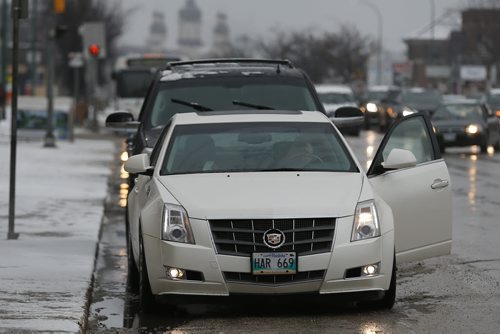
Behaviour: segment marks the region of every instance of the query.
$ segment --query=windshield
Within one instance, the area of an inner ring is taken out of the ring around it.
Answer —
[[[488,103],[493,107],[498,108],[496,107],[500,106],[500,94],[495,94],[493,95],[489,95],[488,98]]]
[[[328,123],[264,122],[256,123],[240,123],[181,125],[175,128],[170,141],[161,171],[162,175],[196,173],[242,172],[269,171],[318,171],[341,172],[357,172],[358,170],[332,126]]]
[[[265,106],[270,109],[285,110],[321,110],[316,104],[314,98],[303,79],[299,78],[281,78],[277,81],[262,77],[220,77],[204,79],[198,78],[194,80],[183,80],[168,82],[162,82],[153,101],[152,111],[146,114],[149,118],[145,120],[144,126],[146,130],[156,127],[165,125],[175,113],[195,112],[195,107],[175,102],[179,100],[193,104],[197,104],[205,108],[218,111],[260,109],[252,106],[243,106],[244,103],[256,106]],[[234,101],[241,102],[236,106]]]
[[[436,107],[441,103],[441,97],[439,93],[432,91],[426,92],[405,92],[402,96],[402,100],[403,104],[411,106],[416,105],[428,105]]]
[[[439,120],[453,120],[451,119],[460,120],[474,120],[478,121],[483,119],[483,114],[482,109],[480,105],[472,104],[454,104],[450,105],[443,105],[438,108],[433,115],[432,119]]]
[[[393,101],[397,100],[401,92],[398,90],[389,90],[387,91],[369,91],[367,95],[367,100],[370,101],[380,101],[384,100]]]
[[[123,71],[119,73],[116,80],[117,82],[117,96],[121,98],[141,98],[145,97],[148,88],[155,74],[148,70],[134,70],[132,71]]]
[[[354,97],[352,94],[346,93],[318,93],[320,99],[322,103],[327,104],[336,104],[347,103],[351,103],[355,102]]]

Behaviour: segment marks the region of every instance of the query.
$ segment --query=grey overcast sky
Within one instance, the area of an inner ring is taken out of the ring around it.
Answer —
[[[377,17],[373,9],[362,3],[367,1],[380,9],[383,19],[383,42],[386,49],[396,51],[404,51],[404,45],[402,39],[428,25],[431,19],[431,3],[435,4],[435,16],[438,17],[450,9],[461,8],[468,0],[195,0],[203,14],[203,31],[205,44],[210,45],[212,32],[214,25],[216,13],[220,11],[227,14],[232,38],[244,34],[254,37],[264,37],[271,29],[292,30],[310,29],[314,31],[333,31],[343,24],[351,24],[357,27],[362,33],[370,35],[375,38],[377,33]],[[125,44],[142,45],[147,37],[149,25],[154,10],[165,13],[168,30],[167,46],[174,47],[177,39],[177,17],[179,9],[184,5],[185,0],[121,0],[124,9],[135,8],[128,21],[121,42]]]

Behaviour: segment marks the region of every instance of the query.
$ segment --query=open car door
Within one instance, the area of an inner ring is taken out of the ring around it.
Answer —
[[[387,133],[382,142],[367,174],[370,182],[375,190],[392,208],[394,219],[396,256],[398,263],[422,259],[451,253],[452,233],[452,214],[450,177],[445,163],[441,156],[433,129],[429,119],[425,114],[415,114],[403,118],[396,122]],[[413,163],[408,165],[393,163],[391,168],[387,168],[389,154],[395,149],[393,156],[405,150],[406,156],[411,155],[408,151],[412,152],[415,158]]]

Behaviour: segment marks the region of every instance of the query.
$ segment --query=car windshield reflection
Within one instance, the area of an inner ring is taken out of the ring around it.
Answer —
[[[198,173],[236,172],[273,171],[316,171],[357,172],[357,168],[331,125],[326,123],[265,123],[244,123],[185,125],[177,126],[173,133],[161,172],[164,175],[175,174]]]

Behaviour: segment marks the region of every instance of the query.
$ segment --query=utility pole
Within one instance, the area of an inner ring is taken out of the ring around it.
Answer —
[[[54,97],[53,93],[54,77],[54,53],[55,47],[54,43],[55,33],[55,22],[54,18],[52,18],[49,30],[48,40],[46,44],[47,72],[47,125],[46,134],[44,140],[44,147],[51,148],[56,147],[55,140],[53,125]]]
[[[32,13],[33,13],[32,24],[32,29],[31,52],[31,70],[30,68],[31,75],[31,79],[32,95],[35,96],[35,89],[37,82],[37,36],[38,26],[37,22],[38,12],[38,1],[34,0],[33,3],[34,7]]]
[[[1,15],[1,20],[0,29],[1,37],[0,35],[2,41],[0,55],[1,60],[0,69],[1,75],[0,82],[1,80],[0,93],[4,95],[0,99],[0,119],[6,119],[6,109],[7,93],[6,89],[7,85],[7,43],[7,35],[8,11],[7,0],[2,0]]]
[[[24,19],[28,17],[28,0],[13,0],[11,13],[13,28],[12,66],[12,77],[13,75],[12,92],[11,121],[11,135],[10,178],[9,201],[9,222],[7,239],[12,240],[18,239],[19,234],[15,232],[15,199],[16,175],[17,125],[17,108],[18,86],[18,64],[19,42],[19,20]]]

